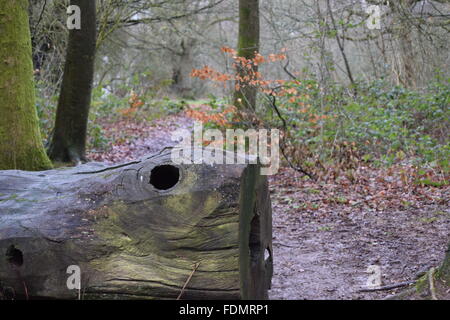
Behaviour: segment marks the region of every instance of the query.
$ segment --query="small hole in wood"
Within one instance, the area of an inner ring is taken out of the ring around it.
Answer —
[[[180,176],[179,168],[172,165],[161,165],[153,168],[151,172],[150,179],[150,184],[154,186],[157,190],[167,190],[175,186],[179,182]]]

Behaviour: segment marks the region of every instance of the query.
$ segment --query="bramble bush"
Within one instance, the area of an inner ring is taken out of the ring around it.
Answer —
[[[391,165],[399,161],[410,160],[416,165],[432,167],[447,173],[449,169],[449,130],[450,82],[435,82],[423,91],[410,90],[397,86],[393,87],[383,80],[358,84],[356,97],[351,94],[347,87],[337,85],[330,87],[324,92],[315,80],[286,82],[284,92],[278,97],[278,105],[287,122],[287,136],[290,141],[291,151],[296,157],[295,161],[301,161],[305,166],[327,168],[336,167],[351,168],[361,160],[380,165]]]

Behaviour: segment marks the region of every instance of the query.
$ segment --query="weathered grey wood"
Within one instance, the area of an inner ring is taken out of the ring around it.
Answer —
[[[141,298],[172,299],[177,297],[196,264],[199,264],[182,295],[181,299],[266,299],[272,274],[271,207],[266,177],[259,175],[259,167],[255,165],[173,165],[170,159],[170,150],[121,166],[110,167],[97,163],[40,172],[0,171],[0,289],[23,297],[27,288],[29,297],[77,299],[79,292],[67,288],[67,266],[78,265],[81,269],[81,295],[85,298]],[[175,186],[167,190],[159,190],[152,185],[162,165],[172,165],[178,168],[180,177]]]

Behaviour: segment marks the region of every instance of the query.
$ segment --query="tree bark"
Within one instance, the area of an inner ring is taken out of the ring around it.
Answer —
[[[449,244],[442,266],[440,267],[438,272],[439,278],[445,282],[449,287],[450,285],[450,244]]]
[[[260,32],[259,9],[259,0],[239,0],[239,24],[238,47],[238,56],[243,57],[247,59],[251,59],[255,57],[255,52],[259,52]],[[234,98],[234,105],[241,110],[255,110],[256,106],[257,88],[250,85],[245,85],[235,91]],[[238,76],[243,76],[246,74],[247,70],[238,70]],[[253,66],[253,70],[256,72],[258,70],[257,66]]]
[[[42,172],[0,171],[0,293],[24,297],[26,291],[30,298],[55,298],[76,299],[81,291],[84,299],[110,298],[123,299],[143,298],[174,299],[181,295],[181,299],[266,299],[272,275],[272,232],[271,207],[266,176],[259,175],[259,167],[255,165],[176,165],[170,162],[170,152],[166,152],[113,168],[96,163]],[[68,278],[67,269],[71,264],[81,268],[81,290],[69,290],[66,284]]]
[[[96,10],[95,1],[75,0],[71,0],[71,5],[77,5],[81,10],[81,30],[74,29],[69,31],[69,38],[64,72],[61,90],[57,108],[55,126],[51,137],[51,141],[47,152],[52,160],[65,163],[78,163],[85,160],[85,155],[87,132],[87,127],[94,73],[94,64],[96,45]]]
[[[192,79],[190,75],[194,66],[194,48],[196,43],[196,39],[182,39],[180,43],[180,53],[176,55],[175,60],[175,64],[173,68],[172,83],[172,88],[175,93],[176,94],[183,98],[188,99],[194,98],[194,94],[192,84]]]
[[[414,26],[411,24],[413,4],[417,1],[413,0],[401,0],[398,2],[393,2],[390,4],[391,8],[397,16],[397,18],[399,25],[398,37],[400,53],[401,67],[399,71],[399,81],[407,88],[416,88],[416,61],[414,52],[413,39],[412,35]]]
[[[28,0],[5,0],[0,2],[0,169],[43,170],[51,168],[51,163],[48,158],[43,147],[35,104],[32,61],[31,56],[31,41],[28,18]]]

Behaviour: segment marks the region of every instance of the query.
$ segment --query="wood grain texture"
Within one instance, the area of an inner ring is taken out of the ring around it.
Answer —
[[[31,297],[61,298],[70,299],[78,297],[78,292],[67,288],[67,266],[78,265],[81,269],[81,288],[84,298],[131,299],[135,298],[176,299],[196,264],[200,263],[183,293],[182,299],[266,299],[272,273],[272,252],[271,207],[266,177],[259,175],[259,167],[255,165],[176,165],[171,163],[169,150],[122,166],[110,167],[97,163],[41,172],[27,172],[14,170],[0,171],[0,286],[13,288],[18,295],[24,293],[23,283],[5,253],[13,246],[23,254],[23,264],[18,268]],[[176,166],[181,174],[178,183],[168,190],[157,190],[150,182],[152,171],[155,167],[168,164]]]

